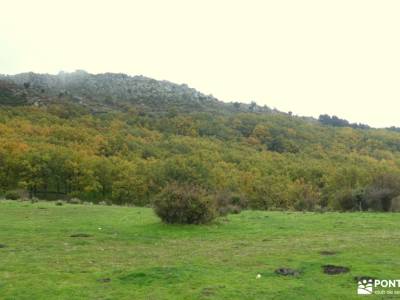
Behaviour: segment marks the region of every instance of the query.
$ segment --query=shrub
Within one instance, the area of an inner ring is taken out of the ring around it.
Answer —
[[[61,200],[57,200],[55,203],[56,206],[62,206],[63,205],[63,201]]]
[[[393,199],[392,200],[391,211],[396,212],[400,212],[400,196],[397,197]]]
[[[239,195],[233,194],[231,192],[227,191],[220,191],[215,195],[216,205],[218,215],[223,216],[231,213],[232,214],[239,214],[244,207],[246,207],[247,203],[247,202],[244,198]]]
[[[104,200],[106,201],[101,201],[97,204],[99,205],[110,206],[112,205],[112,201],[110,200]]]
[[[290,191],[291,201],[293,204],[294,209],[301,211],[313,211],[320,202],[320,192],[315,188],[311,185],[306,183],[302,180],[298,180],[293,183]]]
[[[73,198],[69,200],[69,203],[72,204],[80,204],[83,202],[78,198]]]
[[[400,176],[394,174],[388,173],[376,175],[371,185],[367,188],[365,197],[367,205],[370,210],[383,211],[388,211],[392,210],[392,203],[395,198],[400,195]]]
[[[7,193],[6,191],[5,198],[5,199],[10,200],[18,200],[20,197],[18,193],[14,191],[8,191]]]
[[[353,210],[364,210],[368,207],[367,206],[365,198],[365,194],[364,190],[360,189],[346,189],[336,193],[335,200],[333,207],[336,209],[344,211]]]
[[[381,211],[390,211],[392,204],[392,199],[396,196],[393,192],[393,190],[386,188],[377,188],[373,187],[369,189],[368,188],[366,195],[366,199],[368,207],[370,210]]]
[[[193,224],[197,224],[208,223],[216,217],[216,209],[215,200],[207,195],[205,191],[199,187],[185,184],[179,185],[176,182],[171,184],[167,185],[155,199],[153,205],[155,213],[166,223]]]
[[[314,210],[314,212],[321,213],[325,213],[331,210],[328,208],[330,207],[318,205],[315,205]]]
[[[35,203],[39,202],[39,199],[37,197],[33,197],[30,199],[31,203]]]

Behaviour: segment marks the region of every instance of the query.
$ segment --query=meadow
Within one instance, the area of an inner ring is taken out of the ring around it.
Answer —
[[[57,207],[53,202],[42,202],[36,203],[1,200],[0,208],[0,299],[272,299],[357,299],[355,277],[360,276],[395,280],[399,275],[400,213],[337,213],[244,211],[240,214],[221,217],[209,225],[167,225],[162,223],[149,208],[91,205],[79,205],[65,204]],[[350,272],[334,275],[324,274],[322,266],[329,264],[348,267]],[[294,276],[275,274],[277,268],[289,268],[299,273]]]

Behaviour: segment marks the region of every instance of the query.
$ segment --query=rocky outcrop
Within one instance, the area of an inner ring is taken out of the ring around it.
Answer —
[[[0,80],[17,88],[26,98],[26,102],[20,101],[6,100],[15,104],[33,104],[40,106],[53,102],[68,101],[84,106],[95,112],[105,112],[111,109],[123,109],[132,104],[141,110],[155,112],[165,112],[172,109],[186,112],[205,111],[232,112],[253,112],[257,113],[268,112],[274,112],[265,106],[261,107],[254,103],[248,104],[236,102],[232,103],[223,103],[211,95],[206,95],[185,84],[176,84],[165,80],[161,81],[142,76],[131,76],[120,73],[91,74],[81,69],[71,73],[61,72],[56,75],[31,73],[23,73],[15,75],[0,75]]]
[[[190,87],[185,84],[178,85],[167,81],[160,81],[142,76],[129,76],[125,74],[114,73],[92,74],[80,70],[72,73],[61,72],[57,75],[29,73],[24,73],[11,76],[1,75],[0,79],[13,83],[26,89],[31,89],[42,92],[43,94],[55,96],[63,96],[68,95],[83,102],[85,98],[95,99],[101,102],[110,103],[125,101],[151,104],[151,102],[169,102],[178,103],[188,102],[202,104],[218,104],[219,101],[214,97],[205,95]]]

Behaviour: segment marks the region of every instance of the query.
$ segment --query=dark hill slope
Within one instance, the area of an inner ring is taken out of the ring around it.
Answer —
[[[142,76],[130,76],[118,73],[90,74],[84,71],[77,71],[72,73],[60,73],[56,75],[29,73],[24,73],[11,76],[0,76],[0,80],[13,84],[21,88],[31,98],[31,102],[42,105],[51,101],[69,101],[81,104],[95,111],[107,111],[111,109],[123,109],[130,105],[134,105],[144,110],[161,113],[167,111],[175,110],[183,112],[209,111],[220,112],[245,111],[263,111],[270,110],[255,105],[223,103],[210,95],[206,95],[184,84],[175,84],[168,81],[160,81]]]

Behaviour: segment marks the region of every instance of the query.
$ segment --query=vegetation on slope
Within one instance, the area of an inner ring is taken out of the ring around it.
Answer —
[[[226,193],[233,199],[240,198],[248,207],[262,209],[326,209],[357,210],[362,209],[397,210],[399,201],[400,147],[400,134],[393,130],[367,128],[363,126],[331,126],[313,119],[294,116],[255,105],[225,104],[186,87],[160,82],[142,86],[139,79],[120,75],[94,75],[77,73],[69,77],[30,74],[30,82],[24,82],[25,77],[4,77],[4,82],[18,86],[14,94],[24,94],[28,105],[0,105],[0,191],[25,190],[32,196],[47,198],[76,197],[89,201],[98,202],[106,200],[119,204],[147,205],[169,184],[183,184],[206,190],[211,195]],[[138,97],[126,98],[125,93],[140,92]],[[163,101],[163,92],[168,87],[171,91]],[[117,82],[109,81],[114,77],[118,78]]]

